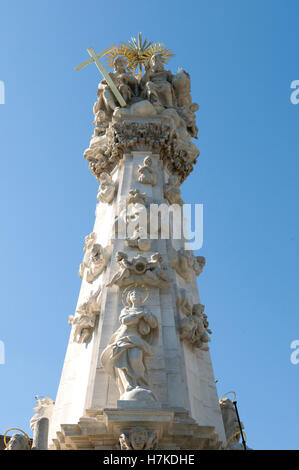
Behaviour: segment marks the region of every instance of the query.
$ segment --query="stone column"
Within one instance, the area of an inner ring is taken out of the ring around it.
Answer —
[[[142,210],[149,214],[151,204],[177,205],[181,211],[182,202],[179,186],[193,169],[198,153],[180,109],[159,108],[147,100],[140,100],[124,109],[116,109],[106,126],[97,128],[84,155],[100,183],[95,223],[92,232],[86,237],[83,260],[79,270],[82,283],[75,315],[68,318],[72,328],[50,428],[49,447],[59,449],[107,449],[120,448],[145,449],[156,448],[175,449],[218,448],[226,442],[208,345],[210,331],[204,309],[200,302],[196,279],[203,269],[205,259],[185,250],[183,239],[174,239],[171,228],[169,239],[163,239],[159,231],[157,239],[142,238],[148,228],[137,224]],[[128,236],[120,237],[121,227],[135,224],[136,231]],[[136,317],[143,319],[134,323]],[[147,370],[141,368],[145,363]]]

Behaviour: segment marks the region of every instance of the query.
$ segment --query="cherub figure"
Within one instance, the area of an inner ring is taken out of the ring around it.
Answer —
[[[165,186],[164,191],[164,196],[170,205],[171,204],[177,204],[181,206],[185,203],[184,202],[181,197],[181,191],[179,188],[179,180],[177,176],[176,175],[173,175],[169,176],[168,182]]]
[[[88,301],[83,303],[77,310],[75,316],[70,315],[68,321],[69,325],[74,326],[73,341],[79,343],[87,343],[91,337],[94,330],[97,315],[101,314],[100,313],[101,307],[101,287],[94,293],[92,292]]]
[[[155,168],[152,168],[153,161],[152,161],[151,157],[148,156],[144,158],[143,164],[139,165],[137,173],[137,178],[140,183],[145,184],[149,184],[153,186],[155,186],[157,181],[156,170]]]
[[[180,339],[185,340],[195,347],[205,351],[209,349],[206,343],[210,342],[209,334],[213,332],[208,328],[209,324],[207,320],[207,315],[204,315],[204,305],[200,304],[194,304],[192,310],[192,314],[189,315],[181,320],[179,329],[180,331]]]
[[[157,433],[156,431],[149,431],[142,427],[137,426],[129,430],[124,432],[120,435],[119,440],[119,446],[121,450],[149,450],[156,449],[158,444]]]
[[[97,196],[97,199],[102,202],[106,203],[110,203],[113,201],[115,193],[115,189],[116,187],[114,182],[112,178],[108,173],[104,172],[102,172],[98,178],[100,185]]]

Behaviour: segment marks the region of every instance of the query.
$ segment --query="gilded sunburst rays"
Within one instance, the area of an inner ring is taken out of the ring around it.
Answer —
[[[126,57],[128,63],[127,65],[127,69],[134,73],[139,66],[139,72],[143,71],[142,70],[142,66],[144,67],[149,61],[154,54],[160,54],[162,62],[165,63],[175,55],[161,43],[156,43],[148,42],[147,39],[143,40],[142,39],[141,33],[138,34],[138,41],[136,38],[132,38],[128,43],[124,43],[120,46],[113,49],[106,54],[106,58],[108,67],[113,67],[115,58],[118,56],[122,56]]]

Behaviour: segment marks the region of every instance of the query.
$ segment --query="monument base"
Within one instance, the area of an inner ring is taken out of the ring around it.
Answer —
[[[56,433],[57,437],[52,442],[48,449],[55,450],[91,450],[140,449],[149,450],[153,449],[168,450],[212,450],[223,449],[222,445],[214,431],[214,426],[199,426],[186,410],[161,408],[145,409],[121,409],[87,410],[85,415],[79,420],[78,424],[61,424],[61,431]],[[142,444],[140,440],[135,442],[131,436],[135,433],[140,435],[144,439],[144,447],[135,447]]]

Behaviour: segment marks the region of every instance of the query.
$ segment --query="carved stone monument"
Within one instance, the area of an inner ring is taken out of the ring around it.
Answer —
[[[140,36],[138,41],[113,48],[106,54],[115,71],[108,73],[100,62],[101,55],[89,49],[91,58],[79,68],[94,61],[105,77],[98,86],[97,100],[94,106],[94,132],[84,156],[99,184],[95,223],[91,233],[85,240],[84,255],[79,271],[82,282],[76,312],[68,319],[71,326],[69,342],[56,400],[50,420],[49,449],[216,449],[225,448],[226,436],[217,394],[208,344],[211,332],[198,292],[197,277],[203,270],[205,259],[185,249],[184,239],[174,239],[172,229],[168,239],[161,237],[158,228],[156,238],[150,237],[148,212],[151,204],[170,206],[174,204],[182,211],[181,184],[192,171],[199,153],[192,139],[198,136],[195,115],[198,105],[192,102],[189,74],[183,70],[175,74],[165,66],[172,53],[162,45],[143,42]],[[121,227],[133,226],[132,233],[123,235]],[[146,210],[145,224],[141,223],[140,214]]]

